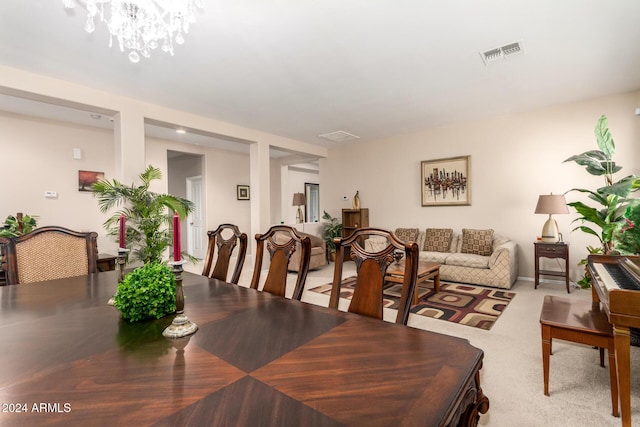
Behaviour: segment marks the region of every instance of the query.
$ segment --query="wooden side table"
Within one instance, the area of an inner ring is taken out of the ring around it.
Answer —
[[[551,276],[564,277],[567,291],[568,293],[570,292],[569,281],[569,246],[565,243],[554,243],[534,242],[535,250],[535,289],[537,289],[539,282],[539,275],[547,275]],[[565,267],[564,271],[550,270],[540,270],[539,265],[539,257],[552,258],[565,259]]]
[[[110,271],[115,270],[117,256],[109,254],[101,253],[98,254],[97,263],[98,272]]]

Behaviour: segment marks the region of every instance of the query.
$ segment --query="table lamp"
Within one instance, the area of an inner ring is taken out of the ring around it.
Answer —
[[[299,223],[303,223],[304,221],[304,215],[302,211],[301,206],[305,205],[306,203],[306,199],[305,194],[301,193],[295,193],[294,192],[292,205],[298,207],[297,213],[296,216],[296,222]]]
[[[556,221],[552,216],[554,214],[568,214],[569,212],[564,195],[551,195],[540,195],[537,204],[535,211],[536,214],[548,214],[549,216],[543,227],[541,239],[543,242],[554,243],[561,241]]]

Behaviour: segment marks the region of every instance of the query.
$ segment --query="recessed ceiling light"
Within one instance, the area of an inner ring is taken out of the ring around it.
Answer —
[[[90,113],[90,117],[93,119],[97,120],[101,119],[102,116],[99,114],[92,113],[91,115]]]
[[[187,133],[186,130],[182,129],[176,129],[176,133],[181,134],[185,134]]]

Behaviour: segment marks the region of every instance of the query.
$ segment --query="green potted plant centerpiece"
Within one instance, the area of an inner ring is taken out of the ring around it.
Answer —
[[[114,304],[126,321],[133,322],[150,319],[158,319],[176,311],[176,283],[174,274],[166,264],[155,262],[145,263],[142,267],[135,269],[124,277],[123,281],[119,284],[117,293],[114,297]]]
[[[332,216],[324,210],[322,218],[326,222],[323,231],[323,237],[326,243],[329,250],[330,261],[335,261],[335,257],[336,249],[333,239],[342,236],[342,225],[338,219]]]
[[[132,322],[149,319],[156,319],[175,312],[176,308],[176,277],[163,258],[168,248],[173,244],[172,223],[174,212],[184,219],[193,209],[193,203],[187,199],[167,194],[159,194],[149,190],[152,180],[161,179],[161,171],[149,165],[146,170],[138,176],[142,185],[125,185],[115,180],[101,180],[92,185],[92,190],[102,213],[106,213],[116,206],[120,208],[103,223],[108,235],[116,236],[119,232],[118,225],[122,214],[126,220],[126,246],[130,254],[130,258],[144,264],[125,276],[118,286],[117,293],[114,297],[114,304],[125,320]],[[183,253],[184,258],[194,259],[190,255]]]

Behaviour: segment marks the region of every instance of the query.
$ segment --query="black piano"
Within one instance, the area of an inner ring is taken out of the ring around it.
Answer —
[[[613,327],[617,366],[617,372],[622,420],[622,426],[631,427],[630,388],[630,328],[640,328],[640,256],[624,256],[588,255],[588,270],[592,280],[592,296],[594,302],[601,302]]]

